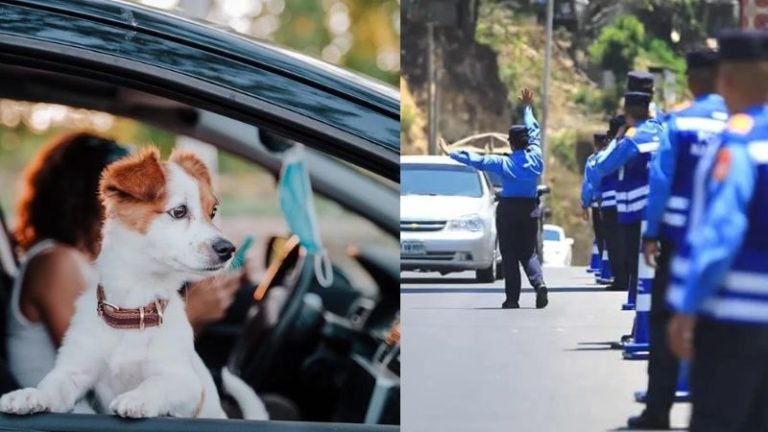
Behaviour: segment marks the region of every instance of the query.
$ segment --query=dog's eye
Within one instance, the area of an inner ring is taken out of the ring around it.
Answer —
[[[214,206],[213,211],[212,209],[210,216],[212,220],[214,218],[216,214],[218,209],[218,205],[216,206]]]
[[[181,219],[187,216],[188,210],[186,206],[187,205],[181,205],[176,207],[172,209],[167,212],[172,218],[177,219]]]

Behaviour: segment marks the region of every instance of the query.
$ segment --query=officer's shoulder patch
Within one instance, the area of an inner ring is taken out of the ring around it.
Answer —
[[[631,127],[626,131],[624,136],[629,138],[633,138],[637,132],[637,130],[635,127]]]
[[[716,160],[712,174],[713,178],[717,181],[721,181],[725,179],[728,175],[730,171],[731,164],[732,158],[731,152],[729,148],[726,147],[719,150],[717,154]]]
[[[746,114],[735,114],[729,119],[727,128],[729,132],[731,132],[743,135],[749,133],[752,129],[754,125],[754,119],[750,116]]]
[[[678,112],[683,110],[691,106],[693,102],[689,101],[685,101],[676,105],[672,108],[672,112]]]

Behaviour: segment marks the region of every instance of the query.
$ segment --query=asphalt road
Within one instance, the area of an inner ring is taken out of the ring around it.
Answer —
[[[544,310],[535,310],[533,290],[523,289],[520,310],[499,310],[503,298],[503,280],[492,284],[475,284],[469,272],[443,276],[437,274],[403,273],[401,308],[403,312],[403,405],[402,430],[406,432],[461,432],[594,431],[623,430],[628,416],[638,414],[644,406],[633,401],[633,393],[638,390],[645,390],[647,361],[623,361],[620,350],[611,349],[608,345],[630,331],[634,312],[621,311],[620,306],[626,298],[626,293],[608,292],[595,285],[593,276],[580,268],[545,268],[544,275],[550,290],[550,305]],[[684,429],[690,412],[690,404],[675,404],[672,415],[672,425]]]

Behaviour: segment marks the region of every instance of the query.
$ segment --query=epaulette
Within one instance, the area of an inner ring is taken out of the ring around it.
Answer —
[[[672,108],[672,112],[678,112],[683,110],[691,106],[693,102],[689,101],[685,101],[676,105]]]
[[[740,113],[741,114],[736,114],[731,117],[728,122],[727,129],[730,132],[738,134],[744,135],[750,132],[754,125],[754,120],[751,116],[746,114]]]
[[[633,138],[635,135],[637,131],[638,130],[634,127],[630,127],[625,133],[624,136],[629,138]]]

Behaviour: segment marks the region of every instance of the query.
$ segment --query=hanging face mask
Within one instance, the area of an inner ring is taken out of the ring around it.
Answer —
[[[304,151],[303,146],[297,145],[285,153],[278,188],[280,204],[286,221],[292,233],[299,237],[300,243],[314,258],[315,273],[319,284],[327,289],[333,282],[333,268],[327,252],[323,246],[319,235],[312,190],[309,176],[304,163]]]

